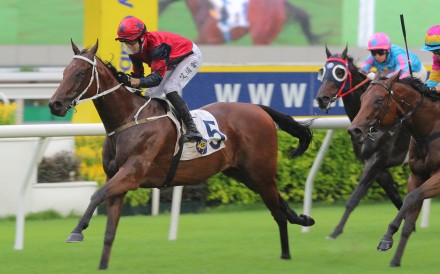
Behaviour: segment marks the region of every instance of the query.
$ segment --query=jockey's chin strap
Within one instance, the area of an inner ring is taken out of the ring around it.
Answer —
[[[92,73],[89,84],[88,85],[82,93],[76,98],[72,101],[71,106],[72,107],[74,107],[80,103],[98,98],[108,94],[116,90],[123,85],[119,84],[112,88],[104,91],[100,93],[99,90],[100,90],[99,79],[99,74],[96,65],[96,58],[95,56],[93,61],[83,56],[79,55],[74,55],[73,58],[76,59],[80,59],[85,61],[91,64],[92,66]],[[95,74],[96,75],[96,79],[97,87],[96,95],[93,96],[88,98],[81,99],[82,97],[88,90],[95,78]]]

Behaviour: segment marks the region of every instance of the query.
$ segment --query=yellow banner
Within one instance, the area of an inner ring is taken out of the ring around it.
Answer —
[[[119,70],[128,72],[131,68],[131,63],[127,54],[122,53],[121,43],[114,40],[117,35],[117,28],[121,20],[128,16],[134,16],[142,20],[146,25],[148,31],[153,31],[158,29],[158,0],[84,0],[84,47],[92,47],[98,39],[99,45],[98,54],[101,59],[105,61],[111,61],[114,66]],[[77,110],[73,115],[72,122],[77,123],[84,123],[101,122],[92,102],[86,102],[78,105]]]

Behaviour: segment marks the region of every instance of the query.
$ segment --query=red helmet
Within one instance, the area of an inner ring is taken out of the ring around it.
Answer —
[[[115,40],[124,41],[132,41],[138,38],[146,32],[146,27],[144,23],[139,19],[135,17],[130,16],[125,18],[119,23],[118,30],[117,32],[118,36]]]

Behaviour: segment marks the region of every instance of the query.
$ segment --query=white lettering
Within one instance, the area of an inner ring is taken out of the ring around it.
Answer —
[[[219,102],[238,102],[238,98],[240,93],[241,85],[242,84],[226,84],[222,85],[223,84],[218,84],[214,84],[214,87],[218,103]]]
[[[307,88],[307,83],[300,83],[298,88],[298,84],[294,83],[290,83],[290,85],[287,83],[281,83],[281,89],[285,108],[290,108],[293,106],[297,108],[301,108],[303,106],[305,93]]]
[[[264,105],[269,106],[271,101],[272,96],[274,87],[274,84],[272,83],[267,84],[267,87],[265,84],[261,83],[257,84],[257,85],[249,83],[248,86],[251,103],[256,104],[260,104]]]

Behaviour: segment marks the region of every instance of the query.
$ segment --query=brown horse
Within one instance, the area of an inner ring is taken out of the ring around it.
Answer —
[[[186,3],[192,15],[193,19],[198,31],[198,36],[195,42],[199,44],[223,44],[230,41],[234,41],[238,40],[249,33],[254,44],[257,45],[269,45],[277,38],[286,23],[290,20],[299,21],[303,32],[306,37],[309,44],[317,44],[323,35],[317,35],[312,33],[310,23],[310,18],[307,12],[300,8],[295,6],[286,0],[250,0],[247,9],[247,20],[250,25],[245,27],[239,26],[235,27],[226,33],[222,32],[218,26],[218,20],[212,16],[213,4],[208,0],[185,0]],[[170,4],[179,0],[162,0],[159,4],[160,13]]]
[[[352,142],[354,152],[356,156],[364,165],[364,169],[360,177],[357,185],[346,204],[345,211],[340,221],[328,238],[333,239],[337,238],[343,231],[346,223],[350,215],[357,206],[362,198],[375,181],[382,187],[397,209],[400,209],[402,205],[402,200],[399,194],[398,186],[388,169],[403,163],[407,154],[411,135],[405,127],[398,126],[392,130],[381,131],[376,133],[374,140],[368,138],[364,143]],[[327,112],[331,107],[331,104],[339,98],[342,98],[347,116],[352,121],[359,111],[360,107],[360,99],[369,85],[369,80],[358,68],[353,62],[353,58],[347,55],[348,48],[346,47],[342,54],[332,54],[326,46],[327,61],[321,71],[323,79],[316,98],[320,108]]]
[[[54,115],[65,116],[67,111],[83,100],[92,100],[99,114],[107,133],[103,149],[103,165],[107,178],[107,183],[95,192],[86,211],[68,238],[67,242],[79,242],[83,240],[82,231],[87,228],[94,211],[100,203],[106,201],[107,217],[107,224],[102,255],[99,268],[106,269],[120,216],[124,197],[127,191],[139,188],[161,188],[166,180],[173,156],[177,139],[177,130],[171,120],[164,116],[168,111],[162,102],[134,94],[119,84],[115,76],[117,70],[109,63],[104,63],[96,56],[98,42],[89,50],[80,51],[72,41],[72,48],[75,55],[69,65],[65,68],[63,80],[49,102],[49,107]],[[227,136],[224,148],[218,152],[192,160],[180,162],[170,186],[196,184],[219,172],[243,182],[248,188],[258,193],[271,213],[279,228],[282,252],[281,259],[290,259],[287,222],[304,226],[314,225],[314,220],[309,216],[296,214],[281,196],[276,186],[277,168],[277,135],[276,124],[283,130],[300,140],[298,146],[293,152],[292,156],[298,156],[304,153],[312,140],[311,121],[301,124],[289,116],[265,106],[241,103],[214,103],[203,108],[214,116],[218,123],[220,131]],[[134,122],[136,114],[139,123]]]
[[[376,248],[380,251],[386,251],[392,248],[393,242],[393,236],[398,230],[404,218],[405,219],[399,244],[396,252],[390,264],[392,266],[400,266],[403,253],[410,235],[415,228],[415,224],[421,209],[423,200],[440,194],[440,156],[438,152],[440,148],[440,124],[438,120],[440,113],[440,105],[428,96],[439,96],[418,90],[422,87],[420,80],[413,78],[398,80],[400,73],[388,79],[375,79],[361,99],[361,108],[348,130],[355,142],[364,142],[369,138],[374,137],[377,129],[390,129],[401,124],[408,128],[412,136],[409,148],[409,163],[411,172],[408,181],[408,194],[404,199],[403,204],[396,217],[391,221],[385,234]]]

